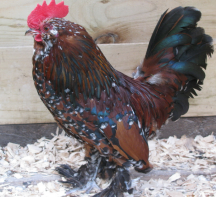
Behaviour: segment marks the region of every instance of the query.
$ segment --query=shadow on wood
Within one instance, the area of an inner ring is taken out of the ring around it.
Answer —
[[[24,146],[27,144],[31,144],[35,142],[42,137],[47,137],[45,138],[52,139],[51,133],[55,133],[57,127],[57,123],[50,123],[48,124],[32,124],[10,125],[0,125],[0,136],[1,134],[0,142],[0,146],[6,146],[10,142],[18,144]],[[182,135],[186,135],[188,137],[194,137],[197,135],[201,135],[204,137],[209,135],[213,133],[216,135],[216,130],[215,132],[216,124],[216,117],[196,117],[192,118],[182,118],[176,122],[171,121],[160,130],[159,138],[167,138],[170,136],[177,136],[179,139]]]

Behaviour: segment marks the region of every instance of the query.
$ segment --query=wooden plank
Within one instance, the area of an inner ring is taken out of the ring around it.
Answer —
[[[148,43],[152,32],[159,18],[164,11],[169,8],[171,9],[178,6],[195,6],[202,11],[203,16],[198,25],[205,28],[206,32],[216,40],[216,14],[215,10],[216,6],[216,1],[212,0],[168,0],[164,1],[156,0],[152,1],[146,0],[73,0],[65,0],[65,4],[69,5],[70,11],[67,17],[68,20],[76,22],[84,26],[93,37],[94,38],[101,38],[97,41],[100,43],[108,43],[112,42],[121,43],[137,43],[141,42]],[[15,46],[24,46],[32,44],[32,39],[27,38],[23,35],[28,28],[26,23],[27,17],[35,7],[37,3],[42,4],[43,0],[33,0],[35,1],[23,0],[15,1],[1,0],[0,9],[0,46],[4,47]],[[56,0],[56,2],[60,2],[62,0]]]
[[[196,171],[194,172],[186,170],[176,170],[164,169],[162,170],[158,169],[154,169],[148,173],[144,174],[138,172],[133,169],[130,170],[131,178],[134,179],[139,178],[139,180],[149,181],[151,179],[160,179],[167,180],[173,175],[177,173],[179,173],[181,177],[182,178],[186,178],[190,175],[192,174],[196,176],[201,176],[199,175],[205,176],[209,178],[210,176],[210,181],[216,174],[216,168],[212,168],[214,169],[209,170],[209,172],[201,171]],[[60,175],[50,174],[44,174],[36,173],[32,175],[28,175],[27,177],[18,179],[12,176],[7,177],[3,183],[0,183],[0,188],[7,186],[14,186],[33,185],[40,183],[38,182],[43,182],[58,181],[62,180]],[[20,173],[21,175],[26,176],[26,173]]]
[[[31,75],[32,65],[31,61],[32,53],[32,47],[25,46],[27,47],[0,47],[0,68],[1,72],[0,97],[0,124],[11,124],[42,123],[53,122],[53,118],[40,100],[34,87]],[[126,74],[131,75],[132,71],[140,64],[145,53],[147,46],[148,45],[140,43],[136,44],[108,44],[110,45],[102,44],[100,47],[107,58],[116,69]],[[214,67],[216,64],[216,58],[212,58],[208,60],[209,64],[206,73],[206,78],[203,89],[197,98],[190,101],[191,106],[187,116],[209,116],[216,115],[216,95],[215,91],[216,77],[216,70]]]
[[[10,142],[17,144],[19,144],[23,147],[29,144],[33,144],[39,139],[43,137],[47,139],[52,139],[53,137],[50,133],[56,133],[57,123],[44,123],[36,124],[18,124],[0,125],[0,146],[3,147],[7,145]],[[216,136],[216,116],[211,117],[187,117],[179,119],[177,122],[170,121],[168,124],[163,126],[157,136],[160,139],[169,138],[169,136],[174,136],[174,134],[177,138],[181,138],[184,135],[191,138],[195,138],[198,135],[205,137],[212,134]]]
[[[26,146],[28,144],[32,144],[36,142],[39,139],[43,137],[45,137],[47,139],[52,139],[53,137],[52,133],[56,133],[57,125],[56,123],[44,123],[42,124],[18,124],[0,125],[0,134],[1,138],[0,139],[0,145],[1,147],[8,146],[6,145],[10,142],[17,144],[21,144],[19,145],[23,147]]]

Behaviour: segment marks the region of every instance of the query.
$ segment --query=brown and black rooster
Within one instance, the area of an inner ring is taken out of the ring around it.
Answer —
[[[58,4],[53,0],[48,6],[44,0],[42,6],[38,5],[30,14],[27,21],[30,29],[25,33],[34,37],[33,76],[35,86],[41,99],[56,121],[67,133],[85,144],[87,164],[80,167],[79,171],[74,171],[67,165],[62,165],[55,170],[67,178],[67,182],[78,188],[85,189],[88,193],[95,185],[95,179],[98,174],[103,178],[113,179],[110,186],[94,196],[123,196],[124,192],[132,193],[131,182],[128,167],[133,166],[139,172],[149,172],[152,167],[148,160],[149,152],[147,139],[169,119],[175,121],[188,111],[189,106],[188,99],[196,94],[195,89],[200,90],[205,76],[204,70],[207,66],[206,62],[207,56],[213,54],[212,38],[204,33],[203,29],[196,26],[201,16],[201,12],[193,7],[177,7],[169,12],[165,11],[161,17],[152,35],[143,63],[138,68],[134,78],[129,77],[114,69],[105,57],[85,28],[75,23],[63,19],[68,13],[68,7],[62,2]]]

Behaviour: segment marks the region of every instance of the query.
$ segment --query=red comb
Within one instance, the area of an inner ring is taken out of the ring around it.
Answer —
[[[50,4],[48,5],[47,5],[45,0],[42,5],[42,6],[38,4],[36,8],[32,11],[28,17],[27,22],[29,28],[38,29],[39,27],[40,22],[41,22],[48,18],[52,18],[56,17],[57,18],[61,18],[65,17],[68,13],[69,11],[68,6],[64,5],[64,3],[63,1],[58,4],[55,3],[55,0],[51,0]]]

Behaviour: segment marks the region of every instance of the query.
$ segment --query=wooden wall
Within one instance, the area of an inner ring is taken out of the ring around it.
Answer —
[[[65,4],[70,6],[70,10],[69,14],[66,18],[84,26],[92,36],[96,39],[107,58],[115,68],[131,76],[132,71],[137,67],[144,56],[152,32],[160,16],[167,8],[171,9],[178,6],[194,6],[201,10],[203,15],[199,25],[205,28],[207,34],[211,35],[214,39],[214,45],[216,40],[216,2],[213,0],[150,0],[65,0]],[[15,1],[1,0],[0,7],[0,124],[10,124],[35,123],[54,122],[51,116],[40,100],[33,85],[32,75],[31,77],[32,64],[31,63],[33,38],[23,36],[28,28],[26,22],[27,17],[30,11],[34,9],[37,3],[41,4],[43,0],[23,0]],[[196,99],[190,101],[191,105],[190,109],[186,116],[209,116],[216,115],[216,56],[214,55],[209,61],[204,87],[202,91]]]

